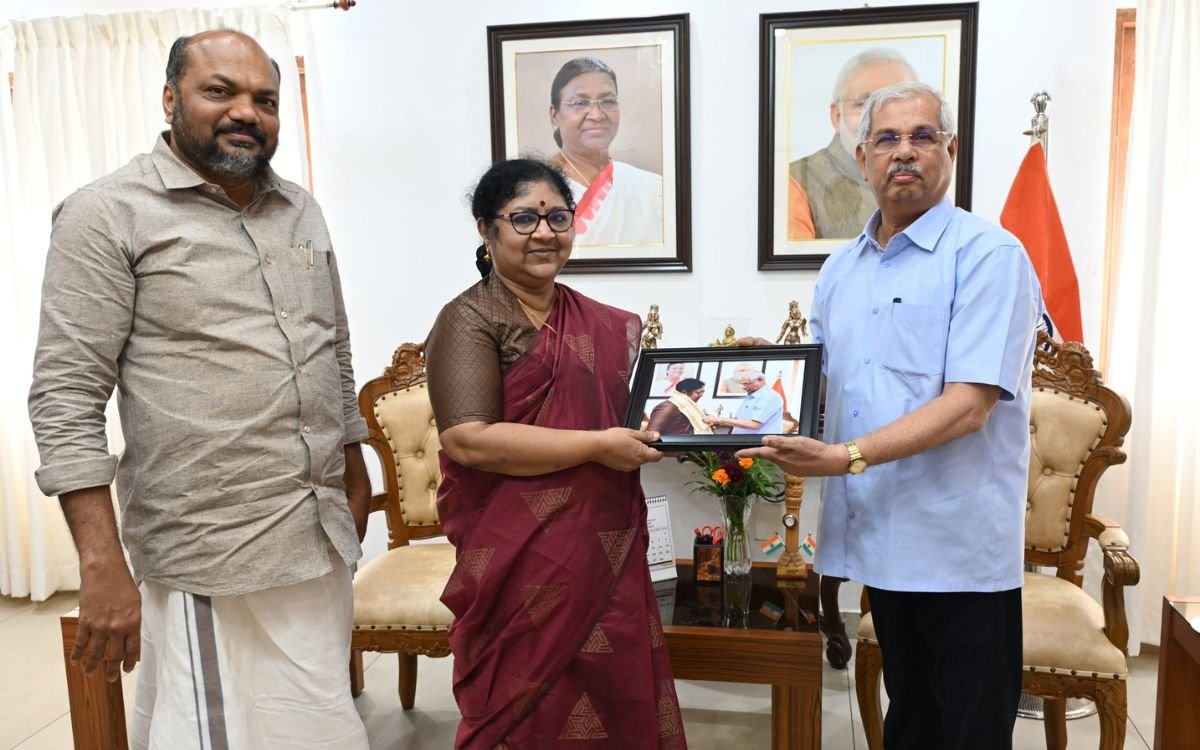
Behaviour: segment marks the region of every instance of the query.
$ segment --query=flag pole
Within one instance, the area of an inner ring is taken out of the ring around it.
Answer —
[[[290,0],[286,4],[287,8],[292,11],[301,11],[327,9],[338,9],[347,11],[356,6],[358,0]]]
[[[1049,119],[1045,112],[1047,104],[1051,99],[1050,95],[1044,90],[1033,94],[1030,100],[1035,110],[1035,115],[1031,121],[1031,128],[1022,133],[1031,137],[1030,143],[1031,147],[1034,142],[1040,142],[1042,146],[1044,155],[1048,160],[1048,131]]]

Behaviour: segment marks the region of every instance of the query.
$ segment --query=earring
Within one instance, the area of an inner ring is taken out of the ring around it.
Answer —
[[[490,246],[485,245],[485,252],[482,259],[486,262],[491,262],[492,259],[490,253]]]

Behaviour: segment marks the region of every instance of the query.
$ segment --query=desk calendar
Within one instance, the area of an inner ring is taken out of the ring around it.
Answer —
[[[668,503],[666,495],[646,498],[649,539],[647,558],[652,580],[656,582],[677,578]]]

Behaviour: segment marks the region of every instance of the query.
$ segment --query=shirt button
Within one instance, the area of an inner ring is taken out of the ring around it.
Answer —
[[[307,425],[304,425],[302,429],[304,433],[311,433],[311,426]]]
[[[858,417],[859,415],[859,410],[855,409],[853,410],[852,411],[852,416],[854,417]]]
[[[1054,474],[1053,469],[1049,467],[1045,467],[1043,471],[1044,476],[1050,476]]]
[[[872,310],[872,314],[878,314],[879,308],[877,307],[873,307]]]
[[[271,255],[267,254],[264,259],[264,261],[266,265],[270,265],[273,263],[273,259]]]
[[[856,517],[856,513],[854,511],[850,511],[847,516],[851,519],[853,519]]]
[[[303,374],[305,371],[305,367],[302,365],[297,368],[298,373]]]
[[[882,263],[884,267],[890,267],[891,264],[890,261],[886,261]]]
[[[436,490],[437,488],[437,483],[436,481],[432,481],[429,485],[429,489],[432,490]]]
[[[864,359],[864,364],[869,364],[871,361],[872,360],[868,357]]]
[[[288,314],[287,311],[280,311],[280,317],[284,319],[288,318]]]
[[[417,451],[414,455],[418,458],[422,458],[424,455],[423,451]]]

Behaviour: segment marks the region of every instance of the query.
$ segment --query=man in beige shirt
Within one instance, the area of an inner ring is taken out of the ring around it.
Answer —
[[[277,143],[279,70],[252,38],[218,30],[178,40],[170,52],[162,103],[169,127],[150,152],[68,197],[55,211],[43,290],[41,324],[29,408],[42,460],[36,477],[43,493],[58,496],[81,557],[80,632],[72,657],[113,680],[142,660],[132,738],[135,748],[366,748],[366,735],[349,694],[347,671],[353,607],[349,568],[358,558],[371,492],[359,444],[367,430],[357,408],[347,325],[336,264],[322,213],[306,190],[277,176],[268,165]],[[115,387],[126,445],[119,459],[108,452],[103,412]],[[119,541],[109,486],[115,476],[122,515]],[[131,577],[122,552],[122,539],[134,569]]]

